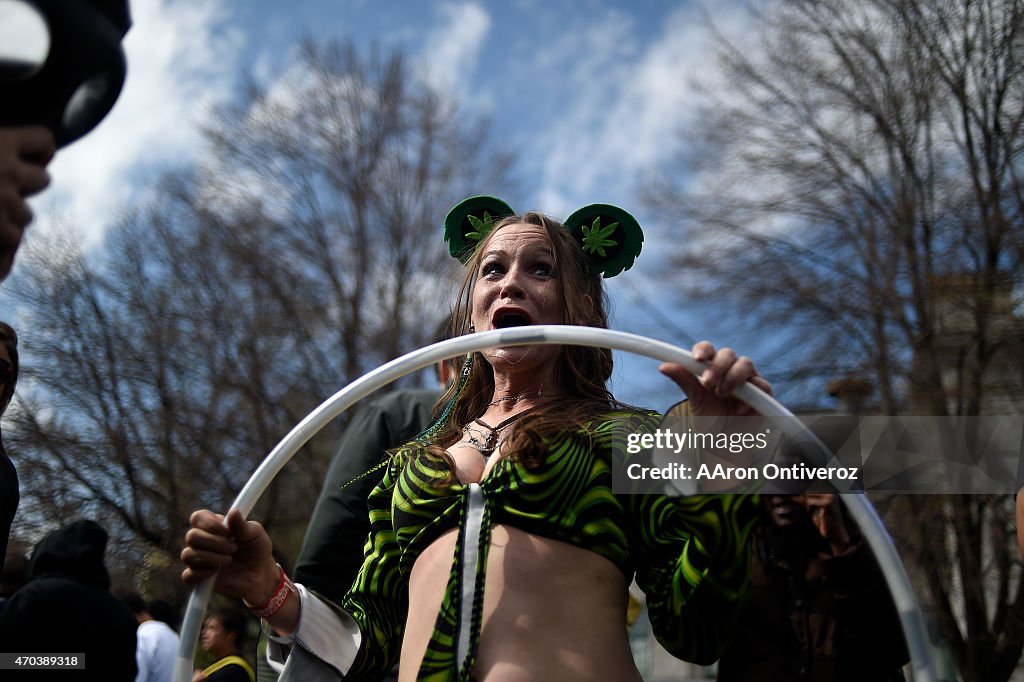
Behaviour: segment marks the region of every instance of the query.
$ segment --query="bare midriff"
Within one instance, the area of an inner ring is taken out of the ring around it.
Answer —
[[[637,682],[642,679],[636,668],[629,648],[626,623],[627,587],[622,572],[605,557],[567,543],[527,533],[510,526],[496,525],[492,530],[483,603],[481,632],[472,675],[477,682],[535,682],[539,680],[558,680],[566,682],[601,680]],[[414,681],[433,629],[452,567],[457,531],[453,529],[439,537],[418,557],[409,579],[410,604],[401,657],[399,682]]]

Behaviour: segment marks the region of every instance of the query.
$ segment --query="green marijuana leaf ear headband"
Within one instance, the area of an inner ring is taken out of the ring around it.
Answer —
[[[635,218],[621,208],[606,204],[592,204],[575,211],[564,223],[565,229],[580,244],[590,261],[589,274],[602,274],[606,279],[630,268],[642,249],[643,239],[642,230]],[[444,221],[444,238],[451,254],[465,264],[480,241],[484,239],[498,221],[515,213],[507,203],[492,196],[474,196],[464,200],[450,210]]]
[[[591,261],[590,274],[601,274],[606,278],[613,277],[632,266],[635,259],[641,252],[643,241],[643,232],[634,217],[622,209],[608,204],[592,204],[579,209],[569,216],[564,223],[567,230],[580,243]]]
[[[465,264],[471,256],[477,245],[492,230],[495,223],[502,219],[515,213],[510,206],[500,199],[488,196],[474,196],[463,200],[450,210],[444,221],[444,239],[448,243],[450,254]]]

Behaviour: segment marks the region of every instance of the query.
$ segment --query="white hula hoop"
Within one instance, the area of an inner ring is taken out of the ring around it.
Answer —
[[[436,343],[401,356],[364,375],[323,402],[289,432],[260,464],[231,506],[247,516],[275,476],[306,442],[338,415],[369,394],[406,375],[447,358],[499,346],[536,345],[573,345],[610,348],[682,365],[698,376],[705,369],[689,352],[672,345],[634,334],[588,327],[556,325],[538,325],[475,333]],[[871,504],[863,493],[840,496],[871,547],[886,580],[901,620],[911,659],[914,682],[933,682],[935,677],[924,621],[909,579],[890,537]],[[193,589],[182,624],[179,652],[174,671],[175,682],[190,682],[195,653],[203,617],[212,592],[213,578]],[[765,416],[794,416],[784,406],[751,384],[744,384],[734,394]],[[786,421],[795,435],[818,440],[794,418]]]

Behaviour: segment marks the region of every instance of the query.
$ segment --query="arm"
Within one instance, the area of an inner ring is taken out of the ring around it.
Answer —
[[[350,613],[364,635],[364,641],[353,664],[351,676],[358,678],[365,673],[370,680],[391,669],[398,660],[408,609],[408,576],[402,573],[399,566],[401,553],[391,515],[392,496],[402,468],[398,460],[392,460],[382,481],[373,491],[368,499],[370,532],[365,548],[363,564],[349,592],[342,601],[342,607]]]
[[[731,637],[749,585],[751,538],[758,516],[758,497],[747,495],[694,495],[684,497],[636,496],[632,513],[639,550],[637,582],[646,593],[654,635],[675,656],[705,665],[717,659]],[[730,396],[735,387],[747,381],[770,393],[771,385],[758,375],[753,363],[728,348],[717,350],[708,342],[700,342],[693,349],[693,357],[707,366],[699,379],[680,365],[664,364],[659,369],[680,386],[689,398],[684,409],[698,415],[727,415],[744,416],[756,414],[748,405]]]
[[[758,512],[757,498],[741,495],[693,495],[685,497],[619,492],[625,516],[631,561],[636,568],[636,582],[644,592],[655,637],[674,657],[706,665],[717,659],[732,635],[733,628],[745,599],[749,580],[751,535]],[[596,442],[597,447],[612,447],[612,461],[625,462],[631,457],[644,458],[646,453],[629,454],[625,449],[628,434],[655,430],[659,418],[655,416],[642,420],[636,418],[614,425],[618,433],[605,442]]]
[[[243,599],[247,604],[267,604],[279,589],[281,572],[272,555],[272,543],[264,528],[258,522],[245,520],[239,510],[233,508],[226,517],[207,510],[195,511],[190,518],[191,529],[187,532],[181,558],[186,567],[182,573],[183,583],[195,585],[214,577],[214,590],[219,593]],[[267,621],[279,633],[290,634],[298,627],[300,614],[298,599],[286,599],[278,610]]]
[[[265,620],[269,633],[268,658],[285,664],[281,680],[314,680],[371,678],[389,668],[398,657],[407,606],[406,582],[398,571],[398,548],[390,517],[391,490],[399,466],[392,464],[382,482],[370,497],[371,534],[363,567],[351,591],[339,607],[300,585],[296,586],[297,594],[285,600],[279,611]],[[280,570],[272,559],[270,539],[259,523],[244,520],[236,509],[228,514],[226,528],[221,516],[210,512],[196,512],[192,518],[193,529],[188,532],[182,558],[187,567],[183,573],[184,582],[195,583],[216,574],[215,591],[243,598],[248,604],[263,604],[275,593],[280,579]]]
[[[662,496],[636,496],[632,512],[639,551],[637,581],[646,594],[650,618],[656,639],[672,654],[682,659],[702,664],[716,661],[730,638],[745,598],[749,582],[751,535],[757,516],[757,498],[744,495],[695,495],[683,498],[670,498]]]

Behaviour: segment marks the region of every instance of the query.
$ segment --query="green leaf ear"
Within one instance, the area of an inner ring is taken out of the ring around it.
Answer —
[[[459,259],[462,263],[466,263],[479,242],[492,230],[495,223],[508,216],[515,215],[509,204],[492,196],[474,196],[463,200],[450,210],[444,221],[444,238],[448,245],[450,254]]]
[[[643,232],[635,218],[621,208],[605,204],[594,204],[579,209],[567,218],[564,224],[569,233],[578,241],[591,261],[590,274],[602,274],[606,278],[612,277],[630,268],[642,249],[643,239]]]

